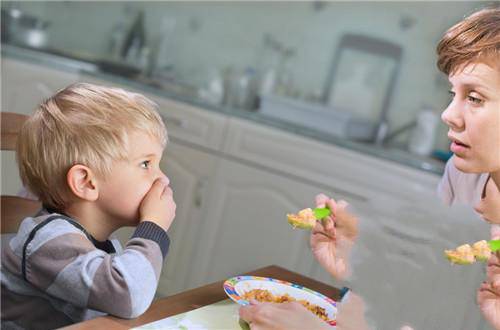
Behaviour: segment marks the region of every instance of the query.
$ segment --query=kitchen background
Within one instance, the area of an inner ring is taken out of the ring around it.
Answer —
[[[176,220],[170,231],[172,246],[159,285],[158,296],[168,295],[273,263],[338,286],[315,262],[307,247],[308,233],[290,230],[284,215],[310,205],[318,191],[348,200],[370,229],[371,237],[359,244],[359,248],[375,254],[363,263],[375,281],[403,281],[414,306],[433,300],[440,304],[435,315],[412,316],[417,329],[485,329],[474,302],[474,291],[483,278],[482,267],[453,268],[441,259],[443,249],[487,237],[487,227],[466,207],[447,208],[436,203],[435,189],[449,154],[445,128],[438,117],[449,101],[447,80],[436,68],[435,46],[445,30],[466,15],[490,3],[473,1],[415,2],[133,2],[47,1],[21,2],[2,1],[2,110],[29,114],[40,100],[72,82],[83,81],[120,86],[146,94],[157,102],[166,121],[171,140],[163,164],[171,181],[178,207]],[[2,152],[2,193],[15,194],[20,187],[13,154]],[[389,305],[397,316],[411,309],[395,296]],[[131,231],[117,233],[124,241]],[[376,293],[382,286],[370,283]]]
[[[373,95],[383,94],[385,90],[380,82],[385,72],[378,72],[368,65],[362,69],[352,56],[341,63],[346,67],[344,77],[351,77],[350,88],[344,87],[341,100],[331,101],[375,122],[379,121],[380,111],[386,111],[390,132],[411,123],[422,110],[430,110],[437,115],[446,106],[448,99],[446,78],[436,69],[435,47],[443,31],[466,14],[485,4],[475,2],[325,2],[321,1],[307,2],[124,2],[49,2],[32,2],[2,2],[2,8],[16,8],[43,21],[48,37],[44,47],[81,58],[120,61],[126,56],[129,64],[139,67],[158,81],[176,82],[197,89],[206,89],[197,94],[208,102],[222,104],[232,86],[217,87],[220,80],[232,78],[234,85],[245,84],[242,80],[249,79],[248,94],[255,96],[260,90],[316,103],[323,100],[340,40],[346,34],[359,34],[392,42],[401,48],[399,70],[387,109],[366,106]],[[447,144],[444,125],[439,124],[439,132],[427,138],[436,137],[433,147],[447,151]],[[256,106],[255,100],[243,100],[241,95],[232,96],[236,98],[231,105],[251,108]],[[124,51],[124,43],[134,27],[139,41]],[[410,136],[409,129],[398,137],[406,145]]]

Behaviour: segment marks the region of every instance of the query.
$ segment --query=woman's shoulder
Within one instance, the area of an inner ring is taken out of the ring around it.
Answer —
[[[488,173],[466,173],[458,169],[454,164],[453,157],[446,163],[445,171],[438,187],[438,194],[445,203],[449,205],[456,203],[464,203],[470,205],[475,205],[479,200],[485,184],[489,175]]]

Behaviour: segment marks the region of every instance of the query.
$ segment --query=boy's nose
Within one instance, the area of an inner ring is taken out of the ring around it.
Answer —
[[[169,185],[170,181],[169,179],[164,173],[160,172],[160,174],[159,179],[160,179],[167,185]]]

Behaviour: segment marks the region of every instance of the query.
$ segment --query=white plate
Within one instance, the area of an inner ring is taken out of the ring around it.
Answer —
[[[336,314],[337,310],[335,301],[317,292],[297,284],[292,283],[271,278],[251,276],[238,276],[226,280],[223,286],[226,293],[232,300],[241,305],[248,305],[250,302],[242,298],[244,294],[254,289],[261,289],[266,290],[275,295],[282,295],[286,294],[298,300],[305,300],[312,304],[316,305],[325,309],[327,315],[330,320],[330,325],[335,325]]]

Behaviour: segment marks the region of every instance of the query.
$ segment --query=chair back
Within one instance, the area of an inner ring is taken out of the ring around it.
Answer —
[[[16,233],[20,223],[26,217],[35,215],[37,211],[41,208],[41,203],[38,201],[17,196],[1,195],[1,234],[12,233]],[[0,112],[1,136],[1,150],[6,150],[15,151],[18,134],[22,126],[29,116],[16,113]]]
[[[0,112],[1,116],[1,150],[16,150],[17,137],[22,126],[29,116],[22,114],[6,112]]]

